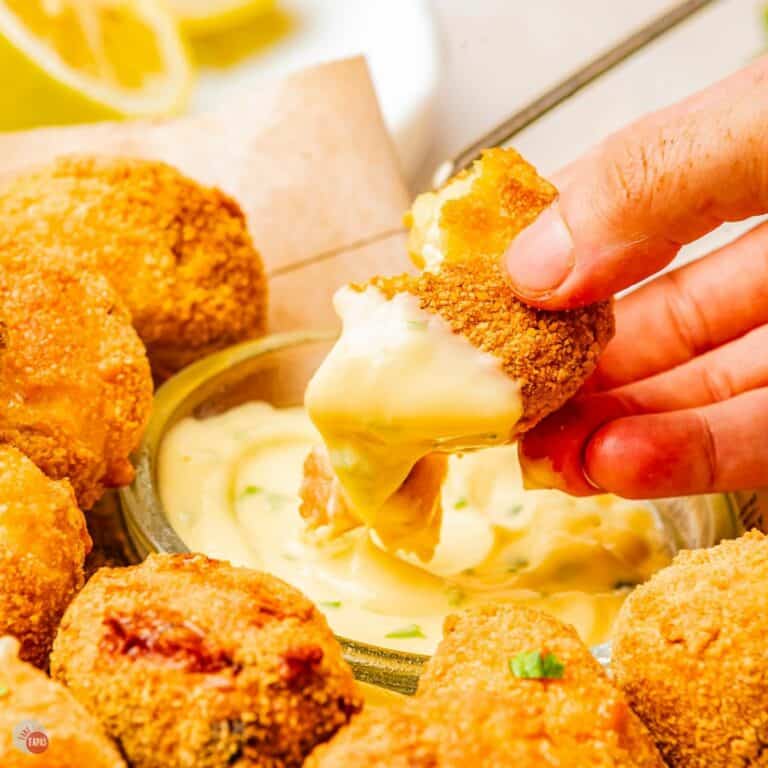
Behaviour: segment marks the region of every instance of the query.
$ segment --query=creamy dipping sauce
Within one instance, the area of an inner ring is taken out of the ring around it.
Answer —
[[[332,539],[320,529],[309,533],[298,511],[303,462],[311,447],[320,444],[320,437],[302,408],[278,409],[257,401],[203,420],[186,418],[170,429],[161,446],[158,465],[159,492],[171,524],[191,550],[270,572],[299,588],[324,611],[333,630],[341,636],[374,645],[424,654],[432,653],[440,639],[444,616],[459,609],[487,602],[521,601],[573,623],[587,644],[608,640],[614,617],[631,586],[642,581],[670,561],[671,553],[652,505],[606,495],[579,500],[555,491],[523,491],[515,446],[498,446],[462,456],[451,456],[443,494],[444,518],[440,542],[430,562],[382,550],[371,531],[363,526]]]
[[[503,372],[500,359],[478,349],[451,328],[440,316],[423,311],[416,296],[404,292],[389,299],[373,286],[361,292],[345,286],[334,295],[334,306],[344,325],[341,336],[308,385],[305,400],[309,415],[324,437],[333,469],[341,484],[350,507],[369,526],[375,528],[387,521],[376,519],[386,500],[400,487],[418,460],[435,450],[452,451],[507,442],[523,411],[519,384]]]

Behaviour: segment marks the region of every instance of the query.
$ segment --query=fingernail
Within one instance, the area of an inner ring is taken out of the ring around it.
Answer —
[[[519,234],[509,247],[504,257],[506,268],[515,291],[525,296],[538,297],[553,292],[564,282],[574,267],[573,241],[569,230],[560,214],[558,204],[555,203],[547,209],[528,227]]]

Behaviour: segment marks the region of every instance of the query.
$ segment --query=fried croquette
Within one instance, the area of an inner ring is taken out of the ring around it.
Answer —
[[[432,452],[455,453],[512,442],[570,399],[596,368],[598,357],[614,333],[612,301],[572,310],[551,312],[530,307],[517,299],[503,274],[500,255],[516,235],[556,198],[556,190],[513,150],[493,150],[439,192],[418,199],[410,218],[412,258],[425,269],[417,275],[377,276],[364,283],[345,286],[336,293],[333,303],[344,325],[341,336],[308,385],[304,403],[322,436],[346,499],[359,519],[370,527],[419,461]],[[425,500],[426,505],[437,503],[437,495]]]
[[[267,285],[262,261],[250,238],[243,213],[235,201],[217,189],[200,186],[170,166],[158,162],[120,158],[77,156],[61,158],[50,167],[16,178],[0,191],[0,215],[3,221],[0,249],[32,247],[42,249],[58,262],[65,258],[78,268],[96,269],[103,272],[128,306],[136,329],[146,346],[155,376],[159,381],[202,356],[236,342],[259,336],[265,331]]]
[[[529,429],[572,397],[595,369],[600,354],[614,333],[612,303],[605,302],[578,309],[553,312],[536,309],[520,302],[506,284],[499,261],[489,257],[479,257],[471,260],[444,263],[438,272],[425,271],[419,274],[386,278],[376,277],[370,283],[390,300],[399,294],[407,293],[417,298],[420,309],[428,315],[438,315],[457,334],[468,340],[475,348],[498,359],[506,375],[520,385],[523,413],[509,440]]]
[[[50,480],[25,456],[10,446],[0,446],[0,635],[14,635],[21,644],[21,658],[40,667],[45,667],[56,630],[67,605],[84,583],[83,565],[92,545],[83,515],[77,505],[69,482]]]
[[[99,722],[78,702],[64,686],[52,681],[41,672],[17,657],[18,641],[9,637],[0,637],[0,764],[5,768],[29,768],[34,765],[43,768],[125,768],[125,764],[115,746],[105,734]]]
[[[0,258],[0,315],[6,327],[7,346],[0,356],[0,444],[10,444],[22,451],[52,479],[70,479],[80,507],[88,510],[101,496],[105,488],[129,484],[134,472],[128,457],[139,443],[152,405],[152,379],[144,348],[131,325],[128,310],[103,276],[51,263],[37,263],[32,254],[6,255]]]
[[[361,699],[351,672],[322,614],[298,591],[272,576],[197,555],[154,555],[137,567],[99,570],[66,611],[51,657],[51,675],[66,684],[78,699],[102,721],[108,733],[117,741],[134,768],[217,768],[224,766],[278,768],[299,766],[315,745],[328,739],[361,708]]]
[[[439,541],[442,517],[441,488],[447,472],[447,455],[433,453],[418,461],[402,485],[385,503],[372,524],[386,550],[399,550],[414,554],[424,561],[430,560]],[[300,512],[311,531],[325,526],[329,537],[334,537],[361,525],[361,520],[350,511],[339,482],[333,473],[327,454],[321,447],[312,450],[305,461],[301,487],[299,493],[301,500]]]
[[[449,180],[439,191],[419,194],[406,218],[406,224],[410,229],[408,247],[411,258],[418,267],[433,269],[444,263],[470,260],[483,256],[500,257],[517,234],[534,220],[558,196],[555,187],[537,174],[536,170],[513,149],[487,149],[472,166]]]
[[[555,732],[543,721],[541,711],[534,702],[528,707],[517,698],[497,691],[490,693],[475,687],[468,680],[463,691],[452,697],[411,699],[393,708],[368,710],[356,717],[329,742],[315,750],[305,764],[305,768],[338,768],[342,766],[361,768],[496,768],[503,766],[522,768],[629,768],[648,765],[661,766],[659,762],[644,762],[626,758],[626,753],[604,748],[599,740],[584,739],[568,733]]]
[[[590,745],[591,759],[598,765],[596,754],[610,756],[610,765],[644,768],[661,768],[663,764],[649,733],[572,628],[545,614],[522,606],[508,604],[483,606],[446,618],[443,639],[437,651],[427,664],[416,695],[420,699],[449,701],[476,687],[488,696],[503,696],[505,715],[519,727],[523,726],[553,744],[581,743]]]
[[[613,674],[636,712],[648,726],[670,768],[737,768],[768,766],[768,659],[764,624],[768,611],[768,537],[755,531],[737,540],[723,542],[715,548],[680,552],[671,565],[631,593],[616,622],[612,666]]]

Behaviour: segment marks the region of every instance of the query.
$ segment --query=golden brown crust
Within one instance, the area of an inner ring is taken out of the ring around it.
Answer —
[[[154,556],[138,567],[99,570],[66,612],[51,658],[52,676],[66,683],[78,699],[101,719],[109,733],[116,739],[135,768],[217,768],[222,765],[273,768],[300,766],[307,753],[318,743],[327,739],[362,706],[351,672],[322,614],[301,593],[274,577],[196,555]]]
[[[416,696],[389,710],[365,712],[337,734],[329,744],[318,748],[307,763],[307,768],[334,768],[348,765],[357,768],[463,768],[473,765],[566,768],[663,768],[650,736],[570,627],[533,610],[508,606],[473,610],[446,620],[446,637],[428,666]],[[566,666],[563,679],[521,680],[509,671],[509,658],[531,650],[554,653]]]
[[[470,686],[477,687],[487,694],[504,696],[506,716],[557,745],[563,739],[592,744],[593,749],[611,757],[612,765],[642,768],[659,768],[663,765],[649,734],[573,629],[550,616],[528,608],[508,604],[483,606],[446,619],[443,640],[421,676],[417,697],[449,699],[459,696]],[[511,673],[509,664],[518,654],[532,652],[553,653],[565,667],[562,679],[546,680],[522,679]]]
[[[680,552],[671,564],[633,592],[622,609],[616,625],[612,669],[631,704],[650,729],[671,768],[737,768],[768,766],[768,662],[764,624],[768,611],[768,537],[755,531],[735,541],[727,541],[712,549]]]
[[[0,635],[13,635],[21,642],[21,658],[40,667],[45,667],[56,630],[66,607],[84,583],[83,564],[91,545],[83,514],[76,505],[73,491],[67,481],[51,481],[29,459],[12,447],[0,445]]]
[[[458,174],[436,193],[429,193],[419,196],[405,222],[411,227],[409,239],[409,251],[417,266],[424,266],[423,249],[431,234],[431,225],[436,219],[441,235],[441,250],[446,263],[469,260],[482,256],[500,257],[517,234],[534,220],[558,196],[555,187],[537,174],[536,169],[526,161],[513,149],[487,149],[471,168]],[[454,189],[460,189],[462,194],[452,199],[447,199]],[[471,180],[471,189],[464,191],[462,187]]]
[[[29,768],[34,765],[43,768],[125,768],[125,764],[114,745],[105,734],[99,722],[80,705],[64,687],[48,679],[43,673],[18,659],[16,642],[8,637],[0,638],[0,683],[3,693],[0,703],[0,764],[5,768]],[[14,742],[14,734],[19,725],[30,721],[40,725],[49,739],[47,748],[39,754],[24,754]]]
[[[152,381],[144,348],[130,323],[128,311],[103,276],[35,261],[34,254],[0,255],[0,308],[7,330],[7,342],[0,379],[0,443],[12,444],[32,459],[50,478],[71,480],[81,508],[91,508],[106,488],[131,482],[134,472],[128,458],[139,443],[148,418],[152,399]]]
[[[261,258],[253,246],[242,211],[232,199],[217,189],[203,187],[163,163],[131,159],[81,156],[62,158],[50,167],[17,178],[0,193],[0,215],[3,221],[0,249],[40,248],[53,258],[103,272],[130,308],[136,329],[146,345],[155,376],[160,380],[196,359],[225,346],[263,334],[266,326],[266,279]]]
[[[498,260],[490,257],[481,257],[471,260],[444,264],[439,271],[385,278],[376,277],[370,282],[389,298],[406,291],[417,297],[421,308],[444,319],[454,332],[466,337],[475,347],[499,358],[507,375],[520,382],[524,408],[522,420],[515,427],[516,434],[526,431],[573,396],[595,368],[600,353],[613,335],[614,327],[612,302],[604,302],[580,309],[552,312],[536,309],[520,302],[507,285]]]

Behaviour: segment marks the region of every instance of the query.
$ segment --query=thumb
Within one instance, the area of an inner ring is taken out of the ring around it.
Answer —
[[[567,308],[601,300],[659,270],[672,260],[680,248],[728,220],[737,220],[768,211],[768,69],[768,57],[764,57],[742,71],[679,104],[646,117],[610,137],[564,171],[555,181],[560,187],[560,198],[514,240],[503,259],[513,288],[523,301],[548,309]]]

